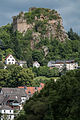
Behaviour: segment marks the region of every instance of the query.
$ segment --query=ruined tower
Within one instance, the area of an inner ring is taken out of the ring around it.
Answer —
[[[26,20],[24,18],[24,13],[22,11],[21,14],[20,12],[18,16],[13,16],[13,29],[14,33],[16,30],[22,33],[25,33],[27,30],[29,26],[27,24]]]

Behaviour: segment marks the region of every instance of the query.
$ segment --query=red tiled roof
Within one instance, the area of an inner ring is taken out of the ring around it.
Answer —
[[[4,59],[6,59],[12,54],[10,54]]]
[[[40,83],[40,87],[26,87],[26,88],[23,86],[17,87],[20,88],[25,88],[26,93],[28,94],[32,94],[33,95],[36,91],[40,92],[40,89],[41,91],[44,87],[44,83]]]

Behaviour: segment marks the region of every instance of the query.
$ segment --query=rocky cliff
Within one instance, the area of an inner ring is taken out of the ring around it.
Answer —
[[[49,38],[47,39],[50,40],[48,39],[53,39],[57,38],[55,39],[62,41],[60,42],[64,42],[68,37],[64,29],[62,19],[60,15],[57,11],[49,9],[43,8],[31,8],[30,7],[29,12],[23,13],[24,12],[19,13],[19,15],[13,17],[13,28],[14,32],[17,30],[22,33],[24,34],[22,35],[26,34],[26,32],[30,30],[31,32],[32,30],[31,48],[34,49],[35,45],[35,44],[39,43],[41,39]]]

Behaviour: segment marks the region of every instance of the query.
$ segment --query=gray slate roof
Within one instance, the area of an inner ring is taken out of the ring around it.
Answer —
[[[54,64],[59,64],[59,63],[63,64],[68,63],[72,63],[76,61],[72,60],[57,60],[55,61],[49,61],[47,66],[50,67],[54,67]]]
[[[26,96],[26,92],[25,92],[24,88],[2,88],[2,91],[4,95],[11,95],[22,96]]]
[[[3,102],[4,98],[3,94],[0,94],[0,104]]]

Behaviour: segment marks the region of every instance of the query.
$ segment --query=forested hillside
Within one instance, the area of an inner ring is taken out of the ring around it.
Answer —
[[[75,60],[80,66],[80,36],[72,30],[72,28],[66,33],[63,26],[62,21],[62,19],[60,15],[57,11],[44,8],[31,8],[29,11],[24,13],[22,12],[18,15],[14,17],[13,23],[0,27],[0,88],[3,87],[12,87],[14,88],[20,86],[29,86],[29,87],[33,86],[37,87],[41,84],[39,83],[43,83],[46,85],[40,93],[36,92],[33,97],[28,100],[24,106],[24,108],[18,115],[16,119],[17,120],[80,120],[80,72],[79,67],[72,68],[77,70],[69,71],[67,73],[67,70],[65,66],[65,62],[63,67],[61,70],[54,66],[49,68],[47,65],[49,61],[66,60]],[[9,54],[13,55],[16,61],[21,61],[20,60],[27,62],[27,64],[23,66],[24,67],[19,66],[18,62],[14,65],[6,65],[5,67],[5,59]],[[39,68],[33,67],[33,63],[36,61],[40,63],[40,64]],[[19,29],[15,26],[20,22],[19,26],[17,25]],[[25,24],[23,28],[22,20]]]
[[[59,40],[60,33],[62,35],[64,34],[62,33],[57,32],[57,36],[59,37],[53,37],[51,34],[50,37],[47,37],[47,34],[43,33],[46,31],[46,33],[51,31],[46,30],[45,22],[38,20],[37,22],[34,18],[36,15],[39,20],[39,18],[42,12],[43,16],[44,15],[48,16],[47,23],[50,20],[60,19],[61,21],[60,14],[57,19],[56,16],[56,15],[52,14],[55,13],[55,10],[49,13],[51,14],[47,13],[51,10],[43,9],[36,9],[35,11],[27,13],[25,13],[25,19],[28,20],[26,21],[31,23],[33,22],[35,23],[35,27],[31,30],[30,29],[25,32],[27,33],[24,34],[17,31],[13,32],[13,24],[9,24],[5,26],[0,27],[0,62],[2,59],[3,63],[5,58],[8,54],[11,54],[16,57],[15,58],[19,60],[23,60],[27,61],[27,65],[28,67],[32,66],[33,61],[38,61],[42,66],[47,65],[48,61],[51,60],[63,60],[74,59],[79,62],[80,61],[79,57],[80,59],[80,36],[78,34],[74,33],[72,29],[71,28],[69,32],[68,33],[69,40],[67,37],[64,42],[60,41],[61,37]],[[36,29],[37,31],[37,33],[41,33],[41,35],[38,42],[35,40],[34,39],[34,38],[37,39],[33,36],[33,32],[34,34]],[[31,46],[31,42],[34,41],[34,48],[32,50]],[[56,26],[52,27],[55,28],[55,27]],[[45,36],[45,37],[43,36],[44,34]],[[56,14],[58,14],[57,12]],[[49,27],[48,25],[47,27]],[[58,25],[57,27],[59,27]],[[54,34],[54,31],[53,32]]]
[[[45,86],[44,88],[39,94],[35,94],[30,100],[26,101],[26,104],[24,106],[24,112],[21,112],[21,113],[17,118],[16,120],[80,120],[80,89],[80,70],[73,70],[75,71],[70,71],[65,74],[67,75],[64,75],[55,82],[52,80],[48,81]]]

